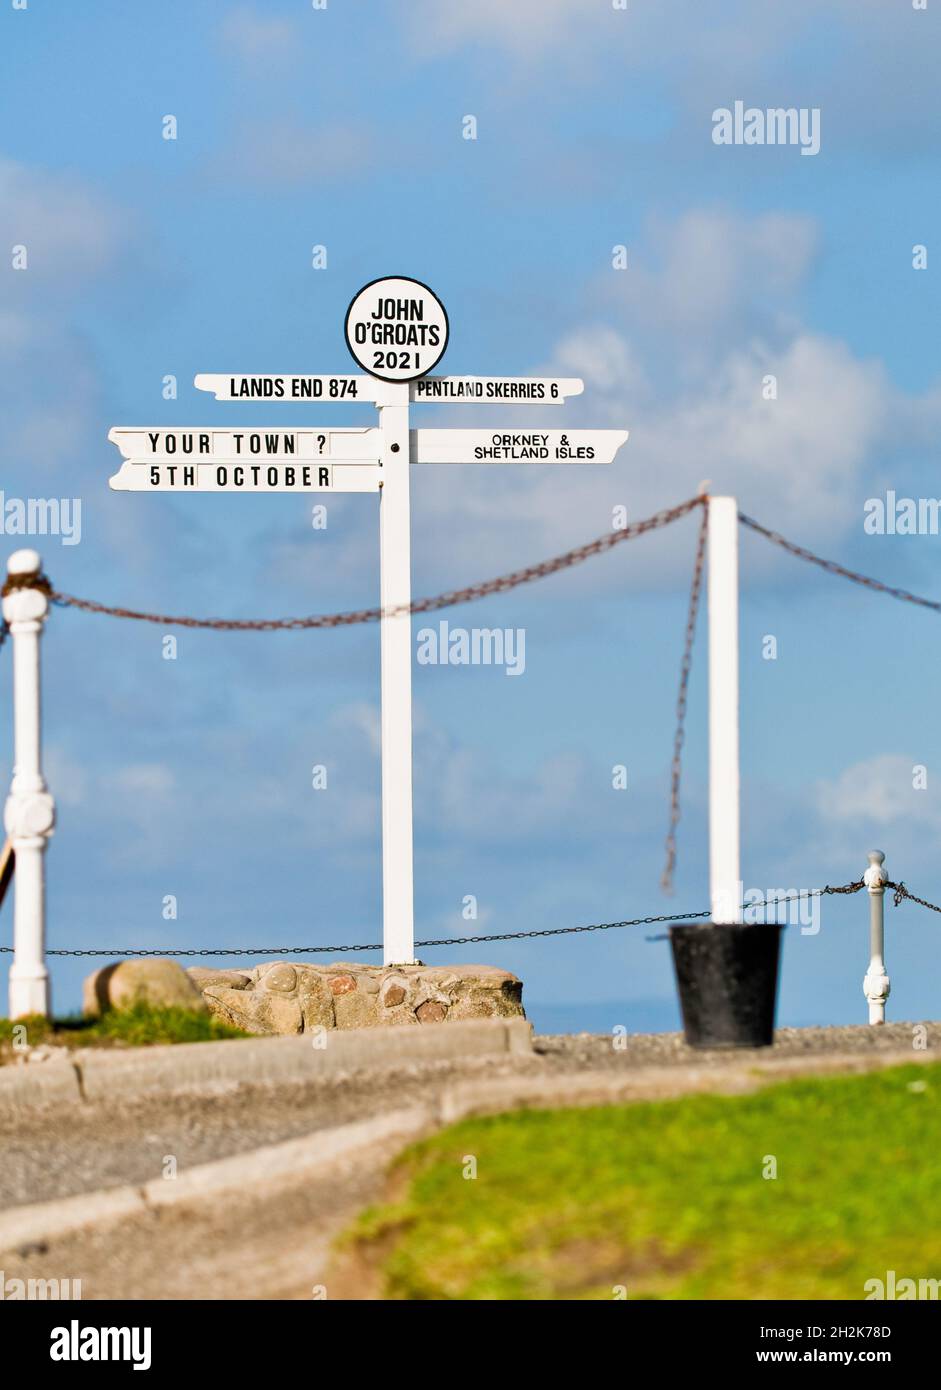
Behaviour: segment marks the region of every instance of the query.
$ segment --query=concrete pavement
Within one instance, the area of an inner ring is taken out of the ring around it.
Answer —
[[[66,1108],[43,1107],[0,1122],[0,1137],[20,1141],[21,1184],[0,1221],[0,1266],[8,1277],[82,1278],[84,1297],[197,1298],[320,1297],[329,1278],[329,1243],[362,1204],[383,1195],[386,1165],[408,1140],[463,1116],[528,1106],[580,1105],[660,1098],[699,1089],[737,1093],[792,1076],[931,1061],[941,1055],[941,1027],[897,1024],[885,1029],[786,1030],[774,1050],[692,1054],[675,1035],[633,1039],[617,1049],[611,1038],[576,1037],[537,1039],[535,1049],[344,1070],[299,1082],[238,1085],[214,1094],[166,1092],[137,1100],[86,1101]],[[45,1154],[48,1200],[36,1202],[27,1185],[37,1177],[37,1154]],[[183,1152],[176,1179],[163,1178],[160,1163],[175,1147]],[[334,1296],[370,1297],[346,1284]]]

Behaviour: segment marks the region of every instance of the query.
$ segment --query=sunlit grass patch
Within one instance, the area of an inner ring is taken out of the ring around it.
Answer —
[[[0,1019],[0,1062],[9,1062],[15,1058],[17,1046],[24,1043],[32,1048],[46,1044],[74,1047],[128,1045],[133,1046],[210,1041],[243,1037],[248,1035],[215,1017],[177,1007],[159,1007],[139,1002],[124,1010],[111,1010],[100,1017],[91,1019],[71,1018],[52,1020],[37,1016],[16,1020]]]
[[[615,1298],[864,1299],[866,1279],[883,1278],[889,1268],[910,1277],[941,1277],[941,1065],[911,1065],[864,1075],[819,1078],[774,1085],[746,1097],[697,1095],[677,1100],[588,1109],[529,1111],[463,1122],[411,1148],[396,1167],[400,1198],[366,1212],[345,1239],[345,1250],[371,1271],[384,1297],[401,1299],[610,1299]]]

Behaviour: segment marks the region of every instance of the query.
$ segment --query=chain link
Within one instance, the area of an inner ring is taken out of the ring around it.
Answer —
[[[684,647],[676,709],[676,724],[671,771],[670,814],[665,846],[665,864],[661,879],[662,890],[667,894],[672,894],[676,855],[676,833],[681,815],[680,792],[683,748],[693,645],[700,602],[708,528],[708,507],[703,505],[690,592]]]
[[[233,631],[297,630],[346,626],[400,616],[408,612],[423,613],[501,593],[576,565],[621,543],[673,523],[699,506],[706,507],[708,496],[701,494],[579,547],[542,562],[492,579],[407,604],[337,613],[280,619],[213,619],[155,614],[96,602],[52,589],[46,576],[28,581],[33,587],[44,586],[56,604],[111,617],[143,621],[159,625]],[[849,569],[791,541],[740,511],[738,521],[794,556],[814,564],[825,571],[894,598],[941,612],[941,600],[929,599]],[[6,624],[0,625],[0,644],[5,636]]]
[[[280,619],[212,619],[154,614],[100,603],[53,590],[50,597],[57,604],[107,616],[170,626],[230,631],[262,631],[334,628],[393,618],[408,613],[424,613],[502,593],[576,565],[619,544],[671,524],[705,503],[705,497],[698,496],[615,531],[605,534],[586,544],[545,561],[486,581],[405,604],[346,612]]]
[[[68,957],[169,957],[184,958],[268,956],[366,952],[383,950],[382,942],[353,944],[209,948],[62,948],[47,950],[46,955]],[[460,946],[500,941],[531,939],[580,934],[631,927],[703,920],[711,917],[711,909],[702,911],[656,915],[605,923],[460,937],[424,939],[415,942],[416,948]],[[792,901],[828,895],[848,895],[857,893],[866,886],[862,879],[844,885],[797,891],[755,903],[742,903],[741,910],[748,911],[772,907]],[[906,899],[941,914],[941,907],[909,892],[904,883],[887,880],[885,886],[893,890],[895,907]],[[13,947],[0,945],[0,954],[13,954]]]
[[[281,946],[214,948],[139,948],[98,948],[50,949],[45,954],[52,956],[90,957],[193,957],[318,954],[335,952],[346,953],[383,950],[382,943],[318,946]],[[596,924],[459,937],[426,939],[415,942],[416,948],[457,946],[490,942],[542,938],[604,931],[635,926],[682,922],[710,918],[711,909],[682,914],[674,913]],[[741,904],[743,910],[770,907],[793,900],[826,895],[855,893],[865,886],[861,880],[837,887],[829,886],[812,890],[800,890],[756,903]],[[13,947],[0,946],[0,953],[11,954]]]
[[[611,549],[617,544],[672,524],[699,506],[703,508],[692,579],[676,709],[677,720],[671,765],[671,794],[665,865],[661,881],[664,891],[672,891],[676,854],[676,832],[680,818],[681,762],[694,638],[701,595],[708,526],[707,496],[702,494],[548,560],[493,579],[406,604],[336,613],[281,619],[212,619],[154,614],[83,599],[52,589],[44,575],[40,579],[54,603],[101,615],[162,625],[228,631],[263,631],[321,629],[359,624],[415,613],[425,613],[507,591],[558,572]],[[930,600],[859,573],[817,555],[739,511],[738,521],[793,555],[877,592],[940,612],[941,601]],[[415,946],[446,946],[581,933],[677,920],[677,914],[584,926],[422,941]],[[294,954],[382,950],[381,942],[367,944],[317,947],[229,948],[214,950],[128,950],[116,954],[142,956],[213,956],[259,954]],[[906,898],[939,913],[941,908],[909,893],[904,884],[886,884],[895,890],[895,905]],[[801,897],[858,892],[864,885],[859,882],[797,894]],[[114,956],[114,950],[52,950],[49,955]],[[743,904],[743,908],[773,906],[796,895],[756,904]],[[710,917],[707,911],[687,914],[684,921]],[[8,633],[7,625],[0,622],[0,646]],[[0,947],[0,954],[11,954],[11,947]]]
[[[901,588],[887,585],[881,581],[851,570],[834,561],[823,558],[805,548],[786,539],[781,534],[767,528],[746,514],[739,512],[738,519],[740,523],[756,532],[789,553],[816,565],[827,572],[847,579],[877,592],[883,593],[891,597],[936,611],[941,613],[941,602],[916,595]]]
[[[899,906],[903,900],[907,899],[935,912],[941,913],[941,907],[932,903],[909,892],[903,882],[896,883],[887,880],[885,886],[894,890],[894,906]]]

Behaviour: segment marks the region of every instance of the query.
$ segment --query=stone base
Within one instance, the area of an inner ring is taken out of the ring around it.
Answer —
[[[321,1028],[354,1028],[424,1024],[458,1020],[503,1017],[525,1017],[522,1002],[522,982],[511,973],[489,966],[375,966],[343,962],[323,966],[282,960],[264,963],[246,970],[191,967],[187,973],[199,989],[211,1013],[253,1034],[297,1034]]]

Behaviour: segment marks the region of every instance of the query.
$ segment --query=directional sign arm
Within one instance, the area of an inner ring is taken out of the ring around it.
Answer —
[[[432,463],[610,463],[629,436],[626,430],[491,429],[481,430],[438,429],[417,429],[410,432],[410,462],[421,464]]]
[[[567,398],[582,394],[585,382],[576,378],[546,377],[450,376],[427,376],[410,383],[410,400],[416,403],[517,404],[562,405]]]
[[[109,482],[113,490],[141,492],[338,492],[350,493],[379,492],[382,480],[382,467],[377,464],[312,464],[160,462],[146,464],[126,460]]]
[[[315,426],[293,430],[260,428],[224,429],[193,427],[113,428],[108,435],[126,460],[111,482],[112,489],[136,491],[377,491],[380,485],[380,431],[374,428],[332,428]]]
[[[321,461],[378,462],[380,455],[380,434],[377,428],[313,426],[291,429],[250,426],[235,429],[214,427],[156,426],[152,427],[112,427],[107,438],[120,449],[123,458],[139,463],[165,460],[170,462],[247,461]]]
[[[363,374],[311,375],[281,374],[196,374],[194,384],[197,389],[212,393],[219,401],[336,402],[355,402],[378,403],[384,399],[383,383]]]

